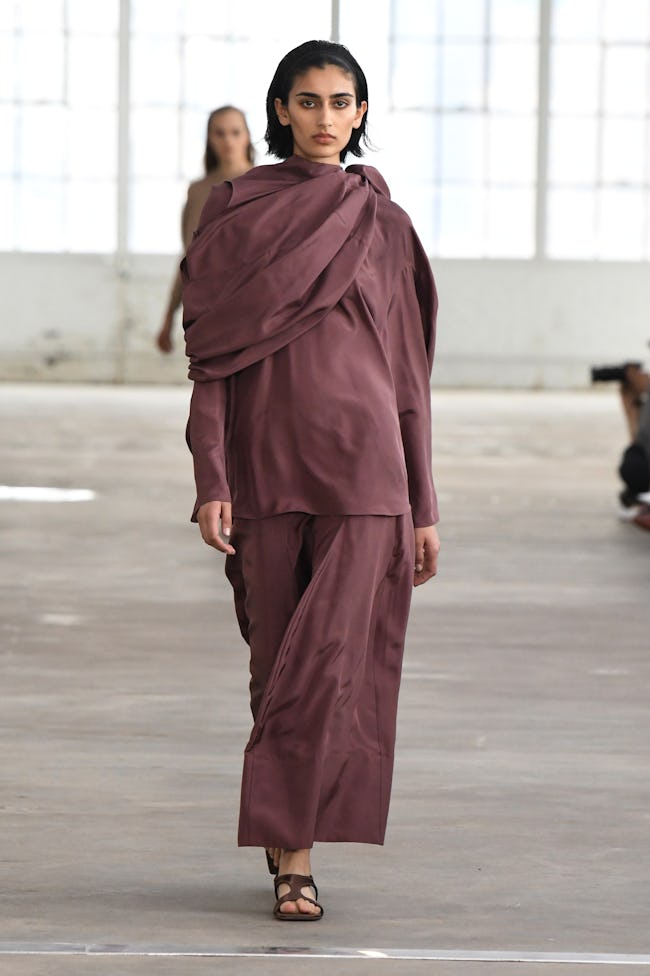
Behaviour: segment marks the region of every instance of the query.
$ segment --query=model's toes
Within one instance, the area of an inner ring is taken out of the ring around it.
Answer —
[[[320,909],[315,905],[303,899],[299,899],[297,904],[299,911],[303,914],[320,915]]]
[[[316,915],[320,915],[320,909],[310,902],[303,899],[298,899],[296,902],[292,901],[286,902],[281,906],[280,910],[287,914],[294,914],[298,913],[303,914]]]
[[[286,914],[295,914],[300,910],[298,907],[298,903],[289,901],[291,902],[286,902],[281,905],[280,911]]]

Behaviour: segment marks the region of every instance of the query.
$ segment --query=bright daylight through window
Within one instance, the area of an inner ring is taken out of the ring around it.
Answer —
[[[371,92],[370,135],[378,151],[365,158],[385,173],[396,200],[410,212],[431,256],[443,258],[552,258],[641,260],[650,258],[650,177],[648,79],[650,68],[649,0],[376,0],[371,18],[366,3],[339,0],[340,36],[367,69]],[[217,105],[231,102],[247,111],[259,163],[264,161],[264,96],[274,67],[287,48],[309,37],[329,37],[332,21],[331,0],[284,0],[281,25],[267,0],[216,3],[197,0],[114,0],[25,0],[0,5],[0,186],[0,247],[6,250],[114,253],[122,225],[126,249],[133,253],[176,253],[179,248],[178,216],[188,181],[200,176],[206,116]],[[119,125],[128,135],[125,151],[118,155]]]

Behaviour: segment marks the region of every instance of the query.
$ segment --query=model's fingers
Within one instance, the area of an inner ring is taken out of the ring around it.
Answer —
[[[202,538],[205,543],[224,553],[231,555],[235,553],[234,549],[228,542],[224,542],[220,535],[221,525],[221,519],[223,504],[217,502],[215,503],[208,503],[200,508],[198,514],[198,520]]]
[[[231,533],[232,525],[232,503],[222,503],[221,518],[221,531],[224,536],[229,537]]]
[[[438,567],[438,563],[439,545],[434,546],[430,544],[425,546],[424,571],[430,574],[428,578],[436,575]]]
[[[414,586],[419,586],[431,579],[437,574],[438,566],[438,556],[440,545],[436,535],[432,538],[428,538],[422,542],[422,547],[423,551],[422,558],[422,562],[418,563],[416,555],[416,566],[414,576]],[[418,546],[416,544],[416,554],[418,550]]]
[[[425,549],[424,542],[416,542],[415,553],[415,569],[416,573],[421,573],[424,567]]]

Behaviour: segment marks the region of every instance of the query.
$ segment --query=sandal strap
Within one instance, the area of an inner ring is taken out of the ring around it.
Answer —
[[[301,893],[302,887],[310,887],[314,890],[316,899],[318,899],[318,890],[316,885],[312,876],[307,876],[296,874],[285,874],[276,877],[274,881],[275,892],[278,899],[278,904],[282,904],[287,901],[296,901],[300,898],[309,901],[314,904],[318,904],[315,900]],[[280,884],[285,884],[289,886],[289,892],[281,896],[278,895],[278,889]]]

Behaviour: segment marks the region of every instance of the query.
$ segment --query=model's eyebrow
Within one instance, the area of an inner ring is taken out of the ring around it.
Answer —
[[[305,96],[312,98],[321,98],[321,96],[316,93],[304,91],[296,93],[296,97]],[[344,97],[348,97],[350,98],[354,97],[352,93],[346,92],[342,92],[336,93],[327,97],[336,99]]]

